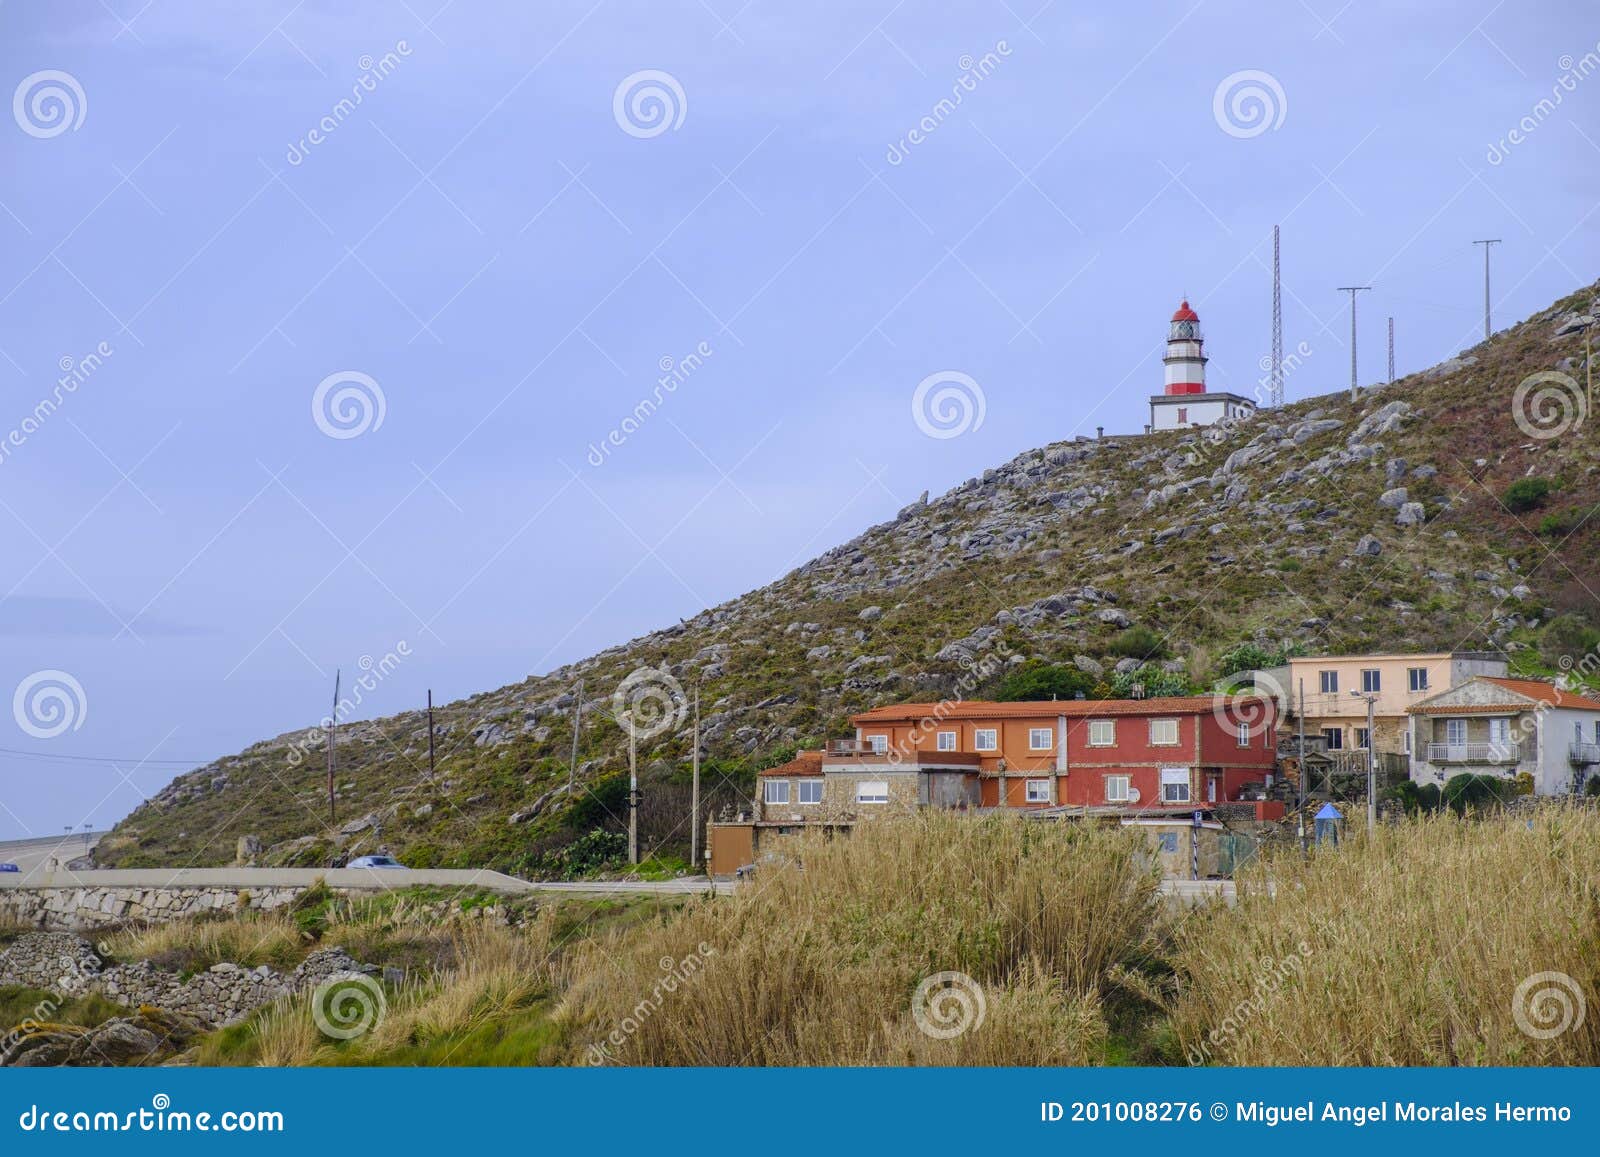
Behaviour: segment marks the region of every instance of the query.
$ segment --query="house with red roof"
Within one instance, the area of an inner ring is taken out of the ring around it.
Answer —
[[[1411,778],[1421,784],[1440,784],[1456,774],[1487,774],[1513,778],[1525,772],[1532,777],[1535,795],[1563,795],[1582,791],[1589,777],[1600,772],[1600,700],[1547,681],[1491,676],[1479,676],[1419,702],[1408,709],[1412,757]]]

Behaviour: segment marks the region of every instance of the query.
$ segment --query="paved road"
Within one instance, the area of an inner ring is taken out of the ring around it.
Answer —
[[[83,834],[63,835],[10,841],[0,841],[0,862],[17,863],[24,878],[32,878],[38,875],[51,858],[59,858],[63,863],[87,855],[105,833],[101,832],[89,832],[87,842]],[[11,875],[3,872],[0,878]]]

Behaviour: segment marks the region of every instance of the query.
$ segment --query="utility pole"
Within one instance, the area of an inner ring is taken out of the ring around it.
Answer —
[[[697,683],[695,689],[692,763],[691,824],[691,863],[697,868],[701,867],[699,854],[700,796],[700,689]]]
[[[327,779],[330,826],[336,822],[335,794],[336,738],[340,683],[340,672],[337,668],[332,708],[330,716],[327,752]]]
[[[1299,805],[1298,809],[1299,823],[1299,833],[1303,856],[1308,854],[1308,836],[1305,817],[1306,795],[1306,782],[1309,768],[1306,756],[1304,704],[1305,700],[1304,677],[1298,681],[1298,709],[1297,713],[1299,772]]]
[[[1391,315],[1388,319],[1388,372],[1387,379],[1389,383],[1393,383],[1395,376],[1394,341],[1394,319]]]
[[[569,798],[575,787],[575,778],[578,756],[582,716],[584,683],[580,678],[576,691],[576,700],[574,709],[573,730],[567,789]]]
[[[429,756],[429,777],[431,783],[435,778],[436,767],[435,760],[435,739],[433,705],[431,687],[427,693],[428,742]]]
[[[628,826],[628,852],[630,864],[635,865],[639,862],[637,830],[637,820],[639,799],[637,769],[637,741],[634,728],[629,725],[629,756],[630,778]]]
[[[1273,266],[1270,401],[1271,406],[1275,408],[1282,407],[1284,403],[1281,292],[1279,253],[1279,226],[1275,224],[1273,232]]]
[[[1358,397],[1357,364],[1357,325],[1356,294],[1362,290],[1371,290],[1372,286],[1338,286],[1339,291],[1350,293],[1351,332],[1350,349],[1351,364],[1350,375],[1351,401],[1356,401]]]
[[[1368,693],[1351,690],[1352,696],[1365,700],[1367,707],[1367,722],[1366,745],[1368,780],[1367,803],[1369,836],[1375,833],[1376,825],[1376,774],[1375,751],[1375,704],[1378,697],[1377,693]]]
[[[1491,335],[1490,260],[1490,251],[1493,244],[1501,243],[1501,239],[1485,239],[1472,242],[1484,246],[1484,336],[1486,341]]]

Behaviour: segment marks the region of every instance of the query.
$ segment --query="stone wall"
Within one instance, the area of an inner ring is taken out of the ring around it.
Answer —
[[[0,891],[0,922],[53,931],[85,931],[129,921],[162,922],[220,910],[229,912],[246,908],[265,912],[290,904],[304,889],[298,886],[249,889],[198,887],[77,886],[58,888],[8,888]]]
[[[66,999],[94,991],[127,1008],[150,1006],[185,1016],[208,1028],[238,1023],[257,1008],[337,976],[377,971],[373,966],[358,964],[343,948],[333,947],[313,951],[291,974],[284,975],[266,965],[251,969],[225,961],[188,978],[159,968],[147,960],[109,966],[90,942],[69,933],[46,932],[26,934],[0,954],[0,987],[19,986],[44,990]]]

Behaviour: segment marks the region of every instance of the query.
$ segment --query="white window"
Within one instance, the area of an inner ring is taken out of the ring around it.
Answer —
[[[1047,751],[1053,748],[1053,736],[1051,728],[1031,728],[1029,732],[1029,748],[1033,751]]]
[[[1463,745],[1466,741],[1466,720],[1455,718],[1446,720],[1446,742],[1451,745]]]
[[[1364,750],[1369,747],[1370,735],[1369,730],[1364,727],[1357,727],[1355,730],[1355,747],[1359,749]]]
[[[937,750],[947,752],[957,750],[957,731],[939,731],[937,735]]]
[[[1337,694],[1339,689],[1338,684],[1338,672],[1334,670],[1319,671],[1319,682],[1321,694]]]
[[[1377,693],[1381,691],[1381,673],[1379,669],[1362,669],[1361,674],[1361,688],[1363,693]]]
[[[997,729],[975,729],[974,734],[974,750],[981,752],[997,750]]]
[[[823,796],[824,779],[803,779],[798,782],[798,804],[821,804]]]
[[[1424,668],[1408,668],[1408,686],[1410,691],[1415,692],[1427,691],[1429,685],[1428,678],[1428,670]]]
[[[1248,747],[1250,744],[1250,724],[1240,721],[1237,725],[1237,745],[1240,747]]]
[[[764,802],[770,805],[779,804],[788,804],[790,800],[790,784],[788,780],[780,779],[770,779],[765,782],[764,793]]]
[[[1326,750],[1339,750],[1343,748],[1343,728],[1324,728],[1322,732]]]
[[[860,781],[857,786],[856,802],[864,804],[884,804],[888,802],[888,785],[886,781]]]
[[[1113,775],[1105,777],[1105,797],[1107,802],[1122,803],[1129,802],[1131,777],[1124,775]]]
[[[1166,803],[1188,803],[1191,797],[1189,768],[1163,768],[1160,773],[1161,781],[1162,801]]]
[[[879,754],[885,753],[887,748],[887,736],[879,734],[868,736],[868,741],[873,752]]]
[[[1155,719],[1150,721],[1150,744],[1158,746],[1175,746],[1179,743],[1178,724],[1178,719]]]
[[[1050,803],[1050,781],[1046,779],[1028,779],[1026,783],[1026,800],[1030,803]]]
[[[1115,720],[1089,720],[1088,725],[1088,745],[1094,747],[1115,746]]]

